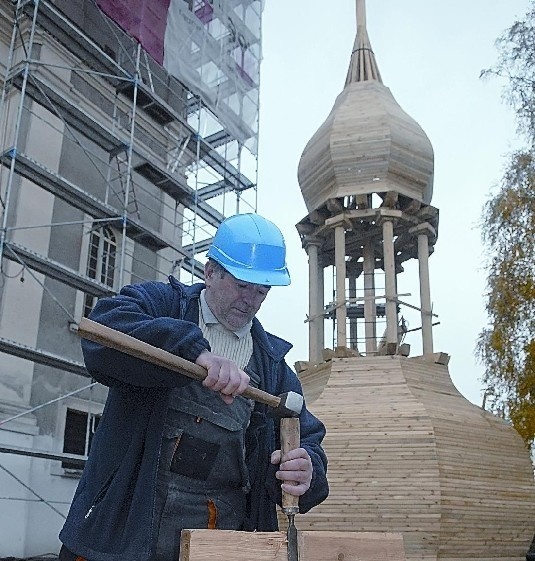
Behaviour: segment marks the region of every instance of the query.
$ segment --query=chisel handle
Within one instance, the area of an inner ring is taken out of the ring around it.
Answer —
[[[289,451],[300,447],[300,423],[299,418],[296,417],[292,418],[285,418],[281,419],[280,428],[281,456],[283,456]],[[287,514],[294,514],[299,512],[299,497],[287,493],[282,490],[282,505],[283,511]],[[286,484],[297,485],[298,483],[294,481],[285,481]]]

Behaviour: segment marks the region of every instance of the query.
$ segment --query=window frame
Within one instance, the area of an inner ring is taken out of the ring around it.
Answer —
[[[56,450],[58,454],[63,454],[65,438],[65,433],[67,421],[67,413],[69,409],[81,413],[101,418],[104,408],[104,403],[77,398],[69,397],[60,402],[60,406],[58,412],[57,435],[57,448]],[[51,473],[55,475],[71,477],[80,477],[83,470],[83,464],[79,468],[67,467],[62,467],[63,460],[53,460],[51,464]]]

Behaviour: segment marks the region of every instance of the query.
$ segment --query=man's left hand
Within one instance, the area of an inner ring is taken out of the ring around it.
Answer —
[[[310,487],[313,471],[312,462],[307,452],[304,448],[298,448],[288,451],[281,459],[281,450],[275,450],[271,456],[271,464],[280,464],[279,469],[276,473],[276,477],[282,481],[289,481],[296,483],[292,484],[283,483],[281,486],[284,492],[292,495],[299,496],[303,495]]]

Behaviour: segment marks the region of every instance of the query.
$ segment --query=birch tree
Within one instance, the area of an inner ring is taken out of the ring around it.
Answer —
[[[535,0],[532,0],[530,7],[523,19],[515,22],[497,41],[499,55],[496,66],[483,72],[484,76],[494,75],[506,78],[505,98],[515,111],[519,134],[525,142],[524,147],[510,155],[497,192],[485,204],[482,220],[482,235],[487,258],[487,283],[486,308],[490,323],[480,334],[477,345],[477,353],[485,368],[483,382],[486,387],[486,407],[510,419],[530,448],[535,438],[535,42]]]

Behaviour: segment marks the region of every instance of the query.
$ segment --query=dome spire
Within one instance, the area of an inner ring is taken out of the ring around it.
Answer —
[[[356,0],[356,5],[357,27],[358,29],[359,25],[365,28],[366,28],[366,11],[365,0]]]
[[[366,24],[366,9],[365,0],[356,0],[357,31],[352,54],[349,68],[345,84],[346,86],[351,83],[375,80],[382,83],[381,77],[368,35]]]

